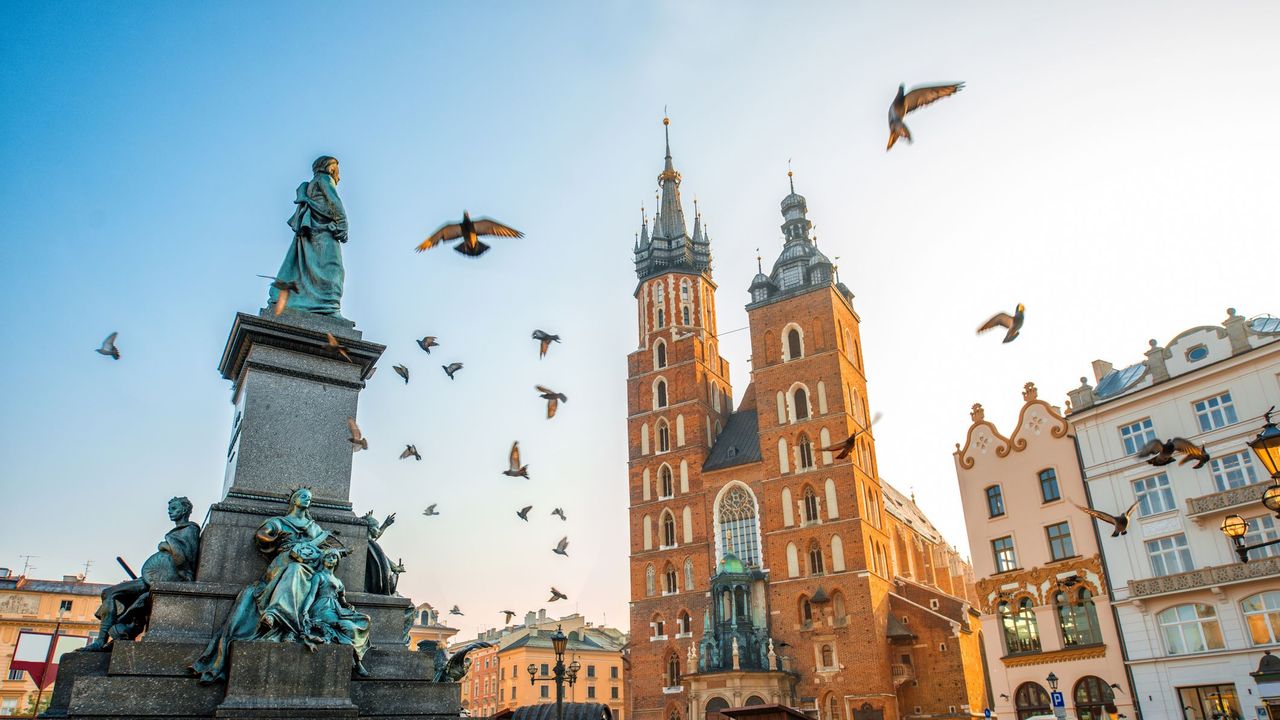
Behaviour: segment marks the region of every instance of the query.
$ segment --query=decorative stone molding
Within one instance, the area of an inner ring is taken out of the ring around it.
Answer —
[[[1046,423],[1041,422],[1029,423],[1025,422],[1028,411],[1034,406],[1041,406],[1048,419],[1048,431],[1053,438],[1062,438],[1068,434],[1069,424],[1058,410],[1044,400],[1038,399],[1038,391],[1033,382],[1027,382],[1024,386],[1022,395],[1024,400],[1013,435],[1008,438],[1000,434],[994,425],[985,419],[985,411],[980,403],[975,403],[971,410],[971,424],[963,444],[957,444],[955,455],[962,469],[972,469],[976,463],[976,457],[970,454],[971,449],[976,443],[979,453],[985,453],[990,442],[987,438],[981,436],[975,444],[974,437],[975,431],[981,426],[986,428],[994,440],[994,450],[997,457],[1002,458],[1006,457],[1012,452],[1018,452],[1026,449],[1029,441],[1022,436],[1025,426],[1032,425],[1031,432],[1039,434]]]
[[[1095,598],[1106,596],[1100,557],[1096,554],[1087,558],[1081,557],[1069,565],[1059,564],[1031,568],[992,576],[978,580],[975,585],[983,613],[993,613],[1000,601],[1008,601],[1015,605],[1025,597],[1030,598],[1035,606],[1050,604],[1059,579],[1065,573],[1073,572],[1079,579],[1077,586],[1087,587]]]
[[[1195,518],[1198,516],[1241,505],[1258,503],[1270,484],[1261,482],[1224,491],[1186,499],[1187,515],[1199,524],[1203,524],[1203,518]]]
[[[1130,580],[1128,583],[1131,595],[1135,597],[1142,597],[1229,584],[1276,575],[1280,575],[1280,555],[1267,558],[1262,558],[1245,563],[1233,563],[1226,565],[1214,566],[1166,576],[1140,580]]]
[[[1001,662],[1007,667],[1020,667],[1104,657],[1106,653],[1106,645],[1101,644],[1082,647],[1012,656],[1001,657]]]

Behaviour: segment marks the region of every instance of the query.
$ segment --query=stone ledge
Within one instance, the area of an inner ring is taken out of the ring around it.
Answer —
[[[1270,483],[1261,482],[1193,498],[1186,499],[1187,515],[1199,524],[1203,523],[1203,519],[1196,519],[1197,516],[1249,504],[1258,504]]]
[[[1007,667],[1020,667],[1103,657],[1106,653],[1106,645],[1092,645],[1089,646],[1028,654],[1002,657],[1001,662]]]
[[[1280,575],[1280,555],[1248,562],[1208,567],[1182,573],[1140,580],[1130,580],[1128,584],[1131,597],[1137,598],[1235,583],[1271,576]]]
[[[212,716],[222,696],[221,685],[200,686],[194,678],[148,677],[127,676],[123,677],[78,677],[75,682],[68,710],[69,717],[163,717],[168,718]]]

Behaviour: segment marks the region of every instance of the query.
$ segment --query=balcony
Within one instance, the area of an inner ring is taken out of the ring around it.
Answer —
[[[893,682],[895,689],[905,683],[915,680],[915,674],[913,665],[901,663],[893,663],[891,666],[891,673]]]
[[[1218,512],[1223,512],[1244,505],[1258,505],[1264,493],[1271,483],[1262,482],[1231,489],[1186,500],[1187,510],[1187,516],[1198,525],[1203,525],[1207,515]]]
[[[1128,584],[1131,596],[1137,598],[1203,588],[1208,588],[1272,576],[1280,574],[1280,556],[1254,559],[1247,563],[1237,563],[1203,568],[1187,572],[1141,580],[1130,580]]]

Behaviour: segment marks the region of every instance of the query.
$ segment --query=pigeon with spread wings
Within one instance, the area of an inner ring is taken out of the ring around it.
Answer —
[[[398,458],[402,460],[413,456],[417,461],[421,461],[422,458],[415,445],[411,444],[407,444],[405,449]]]
[[[567,536],[564,536],[553,550],[554,553],[564,556],[568,556],[567,550],[568,542]]]
[[[339,342],[335,336],[331,333],[326,332],[328,347],[342,357],[349,363],[353,362],[346,350]]]
[[[455,373],[463,368],[463,364],[459,362],[453,362],[449,364],[440,366],[448,376],[453,381]]]
[[[295,281],[284,281],[274,276],[258,275],[258,277],[272,280],[271,287],[277,291],[277,296],[273,308],[273,312],[274,316],[280,316],[286,307],[290,293],[295,292],[299,292],[299,287]]]
[[[416,340],[417,343],[422,350],[429,354],[430,354],[430,348],[439,346],[436,336],[426,336],[421,339]]]
[[[105,356],[109,356],[116,360],[120,360],[120,353],[115,344],[118,332],[113,332],[105,338],[99,348],[94,351]]]
[[[515,614],[515,611],[506,610],[498,611],[505,616],[504,624],[510,624]]]
[[[351,443],[353,452],[357,452],[362,449],[368,450],[368,444],[367,439],[363,436],[359,427],[353,417],[348,417],[347,422],[350,434],[348,441]]]
[[[548,602],[554,602],[563,599],[567,599],[567,595],[559,591],[553,586],[550,588],[551,596]]]
[[[1138,457],[1145,457],[1152,456],[1146,462],[1153,466],[1161,466],[1171,464],[1174,460],[1175,445],[1173,440],[1167,441],[1162,441],[1158,439],[1154,439],[1150,441],[1141,449],[1137,452]]]
[[[868,426],[860,430],[856,430],[843,441],[842,441],[821,449],[826,452],[836,452],[835,459],[843,459],[848,457],[856,443],[856,439],[868,428],[876,424],[882,418],[882,413],[877,412]]]
[[[1139,504],[1139,501],[1135,501],[1122,515],[1114,515],[1082,506],[1075,503],[1071,503],[1083,512],[1097,519],[1112,525],[1113,529],[1111,537],[1114,537],[1127,534],[1128,530],[1130,517]]]
[[[901,84],[889,110],[888,118],[890,133],[886,151],[891,150],[899,137],[906,139],[909,143],[913,142],[912,136],[904,121],[905,115],[959,91],[965,86],[962,82],[937,85],[916,87],[909,92],[905,92],[905,85]]]
[[[454,240],[463,240],[454,247],[458,252],[471,257],[478,257],[490,249],[489,245],[479,241],[478,236],[491,236],[511,238],[521,238],[525,234],[493,219],[481,217],[473,220],[465,210],[463,220],[457,223],[445,223],[415,249],[419,252],[426,251],[442,243]]]
[[[977,329],[978,334],[1003,326],[1007,330],[1002,343],[1008,343],[1014,340],[1019,334],[1024,321],[1025,306],[1019,302],[1013,315],[1001,312],[994,315]]]
[[[1170,440],[1173,446],[1175,451],[1183,454],[1183,458],[1179,462],[1179,466],[1196,460],[1196,462],[1192,469],[1198,469],[1202,467],[1211,460],[1211,456],[1203,444],[1198,446],[1186,439],[1179,437],[1175,437]]]
[[[423,512],[423,516],[435,516],[440,514],[435,508],[437,507],[437,503],[433,503],[426,508]]]
[[[511,477],[520,477],[529,478],[527,465],[521,465],[520,453],[518,445],[518,440],[512,446],[509,455],[509,468],[502,473]]]
[[[408,384],[410,377],[410,371],[405,365],[398,364],[393,366],[393,370],[404,380],[405,384]]]
[[[546,355],[552,341],[559,343],[560,339],[559,335],[553,335],[539,329],[535,329],[532,334],[532,339],[540,341],[540,359]]]
[[[546,414],[546,418],[550,419],[554,417],[557,411],[559,403],[563,402],[567,402],[567,396],[541,385],[536,385],[536,390],[540,393],[540,397],[547,400]]]
[[[522,508],[516,513],[519,518],[527,522],[528,522],[528,513],[534,506],[530,505]]]

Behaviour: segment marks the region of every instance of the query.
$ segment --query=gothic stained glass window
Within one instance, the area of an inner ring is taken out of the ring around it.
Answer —
[[[758,537],[758,518],[753,497],[749,490],[740,485],[735,485],[727,490],[717,507],[721,535],[724,541],[723,551],[734,555],[747,566],[759,567],[760,563],[760,553]]]

